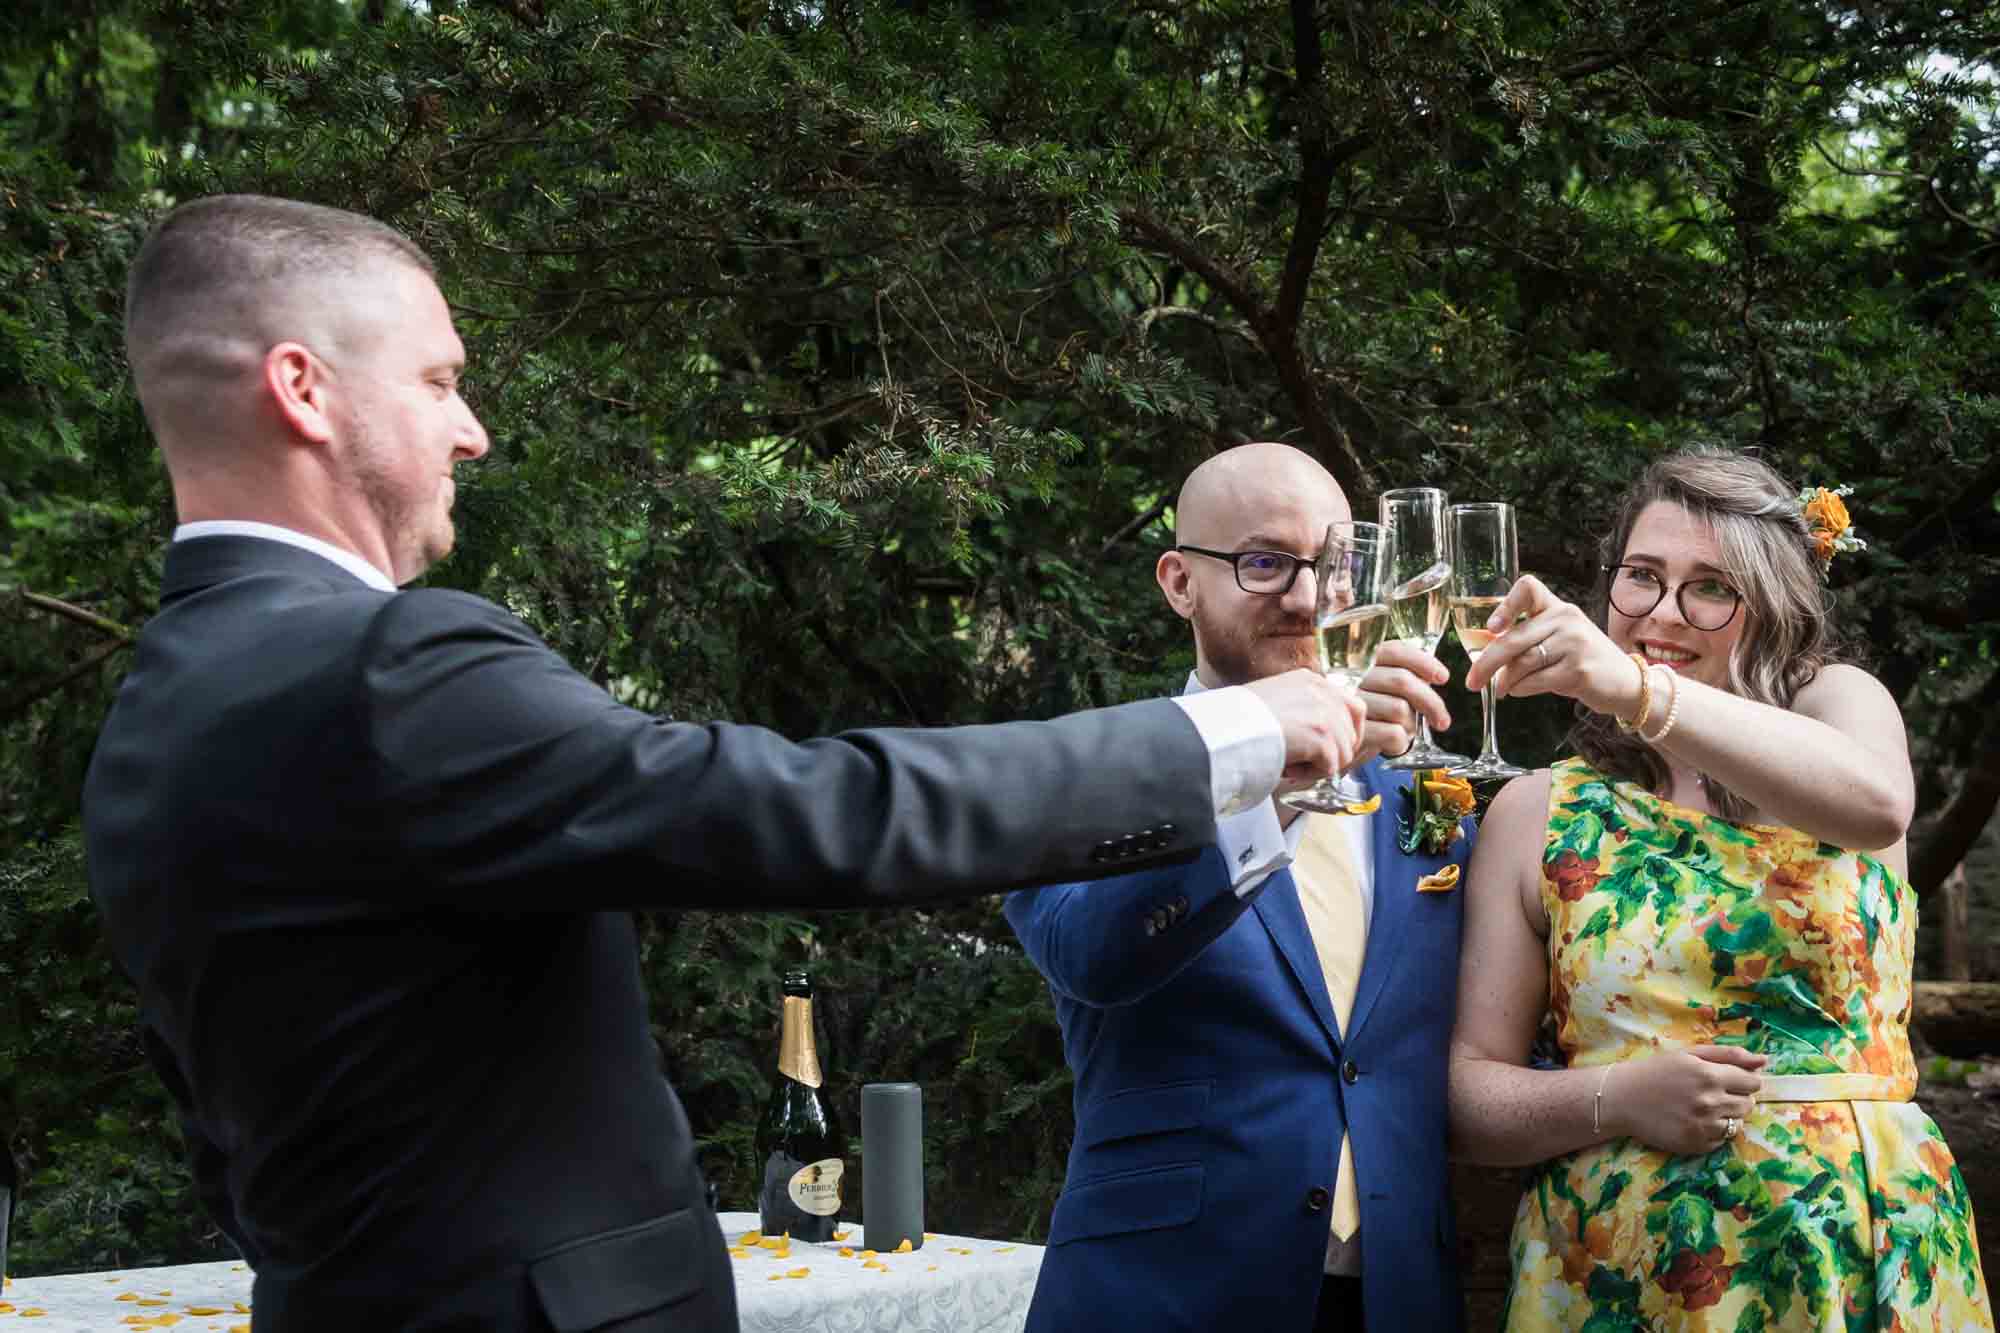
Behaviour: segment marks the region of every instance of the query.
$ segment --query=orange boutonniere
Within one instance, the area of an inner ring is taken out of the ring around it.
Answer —
[[[1407,854],[1441,855],[1464,834],[1459,820],[1476,809],[1476,797],[1468,780],[1451,776],[1443,769],[1418,770],[1403,794],[1409,808],[1400,820],[1402,832],[1401,848]],[[1456,875],[1449,883],[1432,886],[1427,881],[1440,878],[1442,872],[1418,886],[1426,891],[1440,891],[1456,884]]]

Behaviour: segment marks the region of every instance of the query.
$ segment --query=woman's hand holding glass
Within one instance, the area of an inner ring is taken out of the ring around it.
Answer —
[[[1485,622],[1495,637],[1466,675],[1467,689],[1479,690],[1491,681],[1498,697],[1554,694],[1578,700],[1590,709],[1630,721],[1640,709],[1643,690],[1637,666],[1580,607],[1558,597],[1532,574],[1520,577]]]

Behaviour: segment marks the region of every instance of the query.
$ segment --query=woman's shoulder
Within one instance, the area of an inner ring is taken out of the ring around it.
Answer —
[[[1564,765],[1559,763],[1553,768],[1538,769],[1508,781],[1493,797],[1480,823],[1481,836],[1490,837],[1522,828],[1539,828],[1546,823],[1556,771]]]

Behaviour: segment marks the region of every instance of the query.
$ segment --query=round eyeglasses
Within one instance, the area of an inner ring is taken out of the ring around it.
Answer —
[[[1734,619],[1742,600],[1739,591],[1714,576],[1698,576],[1671,586],[1681,616],[1690,627],[1707,632],[1723,629]],[[1650,614],[1666,596],[1670,587],[1658,571],[1644,566],[1621,564],[1609,567],[1609,598],[1612,608],[1627,618],[1638,619]]]
[[[1239,588],[1247,593],[1270,596],[1282,596],[1290,591],[1301,568],[1311,568],[1315,560],[1281,552],[1258,550],[1228,552],[1182,544],[1172,548],[1177,551],[1198,554],[1231,562]]]

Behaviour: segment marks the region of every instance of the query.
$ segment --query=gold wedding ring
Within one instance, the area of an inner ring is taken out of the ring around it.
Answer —
[[[1722,1137],[1725,1142],[1733,1140],[1737,1135],[1740,1128],[1740,1120],[1735,1117],[1724,1117],[1722,1128]]]

